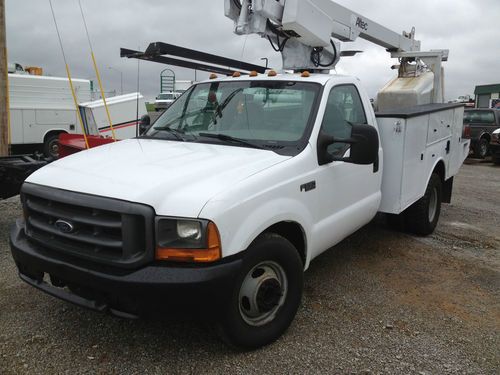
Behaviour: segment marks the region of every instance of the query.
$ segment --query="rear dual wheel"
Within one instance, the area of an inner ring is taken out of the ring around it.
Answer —
[[[442,195],[442,184],[440,176],[434,173],[431,177],[424,196],[405,211],[405,227],[411,232],[418,235],[430,235],[435,229],[439,219],[441,209]]]
[[[287,240],[281,236],[271,233],[264,233],[249,248],[231,295],[218,322],[219,334],[226,343],[234,347],[249,349],[254,349],[273,342],[282,335],[293,321],[301,301],[303,282],[303,264],[295,247]]]

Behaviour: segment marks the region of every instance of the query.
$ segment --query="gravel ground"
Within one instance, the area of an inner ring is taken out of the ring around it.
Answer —
[[[239,352],[229,349],[219,342],[210,326],[200,321],[178,316],[132,321],[122,320],[80,309],[46,295],[19,281],[8,247],[7,228],[22,213],[16,198],[0,203],[0,374],[97,373],[109,374],[182,373],[210,374],[303,373],[375,374],[379,373],[406,374],[500,374],[500,176],[500,169],[489,164],[469,161],[456,180],[453,204],[444,206],[439,227],[434,235],[421,239],[389,230],[381,217],[316,260],[306,274],[303,304],[292,326],[282,338],[270,346],[251,352]]]

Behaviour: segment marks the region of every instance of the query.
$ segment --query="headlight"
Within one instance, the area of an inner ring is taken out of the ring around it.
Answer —
[[[500,138],[500,133],[498,132],[493,132],[492,135],[492,141],[494,141],[498,142]]]
[[[185,262],[212,262],[221,258],[221,249],[219,232],[215,224],[206,220],[197,220],[164,218],[157,218],[156,233],[157,240],[156,247],[156,260],[163,260]]]

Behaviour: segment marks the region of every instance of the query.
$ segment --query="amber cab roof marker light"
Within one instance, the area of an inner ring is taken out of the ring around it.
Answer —
[[[258,76],[258,72],[256,71],[252,71],[249,73],[249,77],[256,77]]]
[[[241,77],[241,73],[239,72],[234,72],[232,76],[233,78],[237,78]]]
[[[309,71],[303,71],[301,75],[302,78],[309,78],[311,75]]]
[[[273,77],[277,76],[277,72],[273,70],[271,70],[268,72],[268,76],[271,77]]]
[[[210,80],[216,79],[218,78],[217,74],[213,73],[211,73],[209,77]]]

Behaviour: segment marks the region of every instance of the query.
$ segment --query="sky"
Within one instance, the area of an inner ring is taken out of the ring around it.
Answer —
[[[271,67],[281,70],[281,55],[272,50],[268,42],[258,36],[237,36],[233,34],[233,22],[224,16],[224,0],[81,0],[87,23],[93,48],[106,91],[120,90],[122,76],[124,92],[135,92],[137,87],[137,60],[120,58],[120,47],[144,50],[151,42],[160,41],[261,65],[263,56],[269,58]],[[445,95],[447,99],[473,93],[476,85],[500,83],[500,38],[498,34],[500,18],[500,0],[336,0],[342,5],[397,32],[408,31],[414,26],[416,30],[416,38],[422,42],[422,50],[450,49],[449,61],[445,63]],[[41,66],[46,75],[65,76],[65,68],[48,0],[6,0],[7,38],[9,62],[17,62],[25,66]],[[52,0],[69,66],[74,77],[95,80],[89,48],[77,0]],[[363,49],[363,54],[343,59],[336,68],[337,73],[356,76],[361,79],[369,95],[373,97],[396,73],[389,68],[396,63],[383,48],[359,39],[353,43],[344,43],[342,49]],[[167,66],[151,62],[140,62],[139,89],[148,98],[154,98],[160,90],[160,72]],[[194,80],[196,74],[191,70],[174,67],[177,79]],[[207,78],[207,74],[198,71],[198,80]]]

